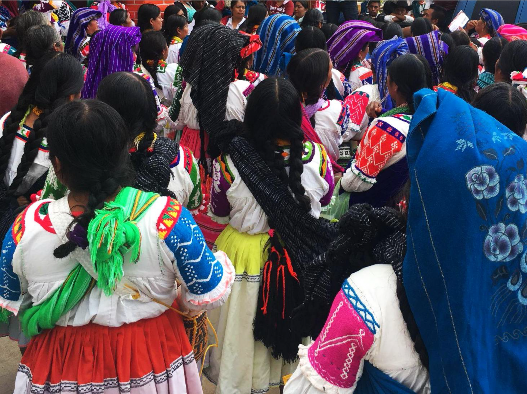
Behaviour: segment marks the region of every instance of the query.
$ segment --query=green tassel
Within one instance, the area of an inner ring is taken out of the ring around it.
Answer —
[[[9,322],[9,318],[14,315],[13,314],[12,312],[7,310],[8,309],[0,308],[0,322],[7,323]]]

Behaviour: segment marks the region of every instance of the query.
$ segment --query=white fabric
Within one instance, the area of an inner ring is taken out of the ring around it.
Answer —
[[[230,17],[227,22],[225,26],[235,30],[238,30],[242,24],[246,19],[245,17],[239,22],[236,28],[234,27],[233,26],[232,21],[232,17]]]
[[[334,68],[332,68],[332,80],[334,84],[340,95],[344,98],[345,94],[344,86],[343,83],[345,79],[345,76],[338,69]]]
[[[348,77],[348,81],[351,86],[352,91],[353,91],[359,88],[365,84],[363,81],[362,77],[366,74],[370,74],[371,73],[371,69],[362,65],[357,67],[352,67],[352,68]]]
[[[179,53],[182,45],[182,41],[181,43],[176,43],[169,46],[169,50],[167,60],[166,60],[168,64],[177,63],[179,63]]]
[[[248,81],[242,80],[237,80],[230,83],[227,99],[225,120],[231,120],[235,119],[240,121],[244,121],[244,116],[247,99],[243,93],[248,88],[250,84]],[[186,126],[191,129],[199,130],[198,112],[192,101],[191,94],[191,86],[188,82],[180,101],[181,107],[177,123],[178,130]],[[252,84],[255,85],[265,78],[262,73],[262,77]]]
[[[178,165],[171,168],[172,175],[168,185],[168,189],[174,193],[177,199],[185,208],[188,204],[190,195],[194,187],[190,175],[187,171],[184,166],[184,155],[183,148],[179,145],[179,155],[180,159]],[[196,160],[193,156],[193,160],[196,166],[197,166]]]
[[[133,299],[118,288],[114,294],[107,296],[96,286],[72,309],[58,320],[57,326],[80,326],[92,323],[113,327],[135,322],[142,319],[157,317],[168,308],[152,300],[155,299],[169,305],[175,300],[177,293],[175,282],[182,283],[180,300],[188,307],[193,305],[192,310],[211,309],[222,304],[228,296],[234,277],[234,268],[225,253],[218,251],[215,255],[224,268],[224,275],[219,284],[211,292],[200,295],[191,294],[186,289],[186,285],[178,270],[173,253],[159,236],[157,226],[157,221],[167,202],[166,197],[159,197],[137,223],[141,234],[141,254],[138,262],[134,264],[130,263],[130,255],[125,255],[123,267],[124,274],[123,281],[132,285],[139,291],[140,299]],[[57,234],[50,233],[34,220],[25,220],[25,230],[13,256],[13,270],[19,276],[21,289],[23,295],[19,301],[7,301],[0,297],[0,304],[16,313],[23,299],[30,298],[35,306],[43,302],[51,296],[77,264],[81,263],[89,272],[93,271],[87,250],[77,248],[74,253],[62,259],[53,258],[53,250],[67,240],[64,235],[72,218],[66,197],[49,203],[49,218]],[[26,217],[32,218],[41,203],[36,203],[29,206]],[[42,256],[47,256],[44,265]],[[218,292],[223,293],[219,299]]]
[[[351,124],[348,119],[344,120],[341,124],[338,123],[343,107],[343,102],[339,100],[326,100],[320,109],[315,114],[315,126],[314,128],[322,143],[330,156],[336,160],[339,158],[339,147],[343,141],[349,141],[351,138]],[[349,118],[349,113],[346,114]]]
[[[227,198],[231,207],[229,224],[239,232],[251,234],[256,234],[267,233],[270,229],[267,217],[264,211],[259,205],[247,186],[243,181],[230,157],[227,155],[227,161],[229,168],[233,174],[234,180],[227,192]],[[304,163],[304,168],[301,178],[301,182],[305,189],[306,194],[309,198],[311,203],[311,209],[310,213],[314,218],[319,218],[321,211],[321,205],[320,200],[329,192],[329,184],[320,174],[320,166],[322,158],[321,149],[319,144],[313,144],[315,148],[313,159],[308,163]],[[221,170],[218,161],[214,159],[213,166],[213,178],[219,177]],[[327,171],[332,171],[329,161]],[[286,171],[289,172],[289,167],[286,167]],[[288,148],[283,150],[288,153]]]
[[[16,193],[24,193],[45,173],[50,166],[49,153],[39,150],[33,162],[24,178],[18,188]],[[17,170],[23,155],[26,142],[21,139],[14,137],[7,169],[3,181],[6,186],[10,186],[17,174]],[[0,137],[3,135],[4,123],[10,114],[8,111],[0,120]],[[44,137],[42,144],[46,145],[46,140]]]
[[[347,280],[362,301],[373,315],[380,327],[375,334],[373,344],[364,359],[392,378],[419,394],[427,394],[431,392],[428,373],[421,363],[418,355],[415,350],[399,307],[399,302],[396,292],[396,277],[391,265],[377,264],[363,269],[351,275]],[[299,345],[300,365],[285,387],[284,394],[317,394],[321,393],[342,394],[352,394],[354,389],[343,389],[330,384],[319,375],[311,365],[307,356],[307,347]],[[316,388],[321,382],[324,387],[324,391]]]
[[[361,192],[369,190],[375,183],[375,180],[366,181],[364,175],[355,168],[355,162],[352,162],[351,166],[345,172],[341,179],[341,185],[345,191],[352,192]],[[406,137],[409,130],[409,124],[390,115],[389,117],[377,118],[373,120],[370,126],[365,134],[361,143],[368,143],[369,134],[374,128],[376,124],[379,120],[389,124],[402,133]],[[385,169],[398,162],[406,156],[406,142],[404,142],[402,146],[401,150],[392,155],[380,171]],[[360,154],[360,145],[357,151],[357,155]]]
[[[158,93],[159,98],[164,105],[171,106],[173,98],[177,91],[177,89],[173,84],[178,65],[175,63],[169,63],[166,68],[164,72],[156,72],[158,83],[161,87],[161,88],[156,87],[157,95]],[[152,76],[148,70],[141,64],[141,72],[151,77],[152,79]]]

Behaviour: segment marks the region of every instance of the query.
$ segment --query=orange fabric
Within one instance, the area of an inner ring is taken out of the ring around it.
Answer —
[[[168,310],[157,318],[146,319],[119,327],[109,327],[93,324],[77,327],[69,326],[65,327],[57,326],[38,335],[31,340],[20,362],[31,370],[33,384],[58,383],[62,381],[77,382],[78,384],[101,383],[103,379],[118,378],[119,382],[128,382],[132,378],[140,378],[153,371],[156,375],[169,369],[174,360],[191,354],[192,350],[181,317],[174,311]]]

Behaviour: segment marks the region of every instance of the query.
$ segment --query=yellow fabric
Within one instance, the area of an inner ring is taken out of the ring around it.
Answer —
[[[268,257],[266,246],[269,237],[268,233],[252,235],[241,233],[236,230],[229,224],[219,236],[216,241],[217,249],[225,252],[233,264],[237,275],[245,272],[249,275],[259,275]]]

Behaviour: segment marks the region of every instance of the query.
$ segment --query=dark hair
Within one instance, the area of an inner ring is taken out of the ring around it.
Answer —
[[[453,32],[450,35],[454,42],[456,46],[466,45],[470,45],[470,38],[467,33],[463,30],[457,30]],[[452,49],[454,48],[448,48],[450,49],[448,50]]]
[[[127,23],[126,22],[128,17],[128,11],[124,9],[115,9],[110,13],[109,22],[110,24],[118,26],[122,26]]]
[[[32,10],[30,10],[19,15],[15,26],[18,44],[17,53],[18,54],[25,52],[26,48],[26,33],[32,26],[46,25],[48,24],[43,13]]]
[[[140,189],[156,192],[162,195],[176,198],[175,194],[167,188],[171,178],[170,163],[177,154],[177,144],[170,140],[164,138],[158,139],[156,143],[152,146],[155,136],[155,131],[157,124],[157,107],[151,85],[145,78],[134,73],[126,72],[120,72],[111,74],[103,79],[99,85],[97,98],[113,107],[121,116],[125,122],[130,143],[143,132],[143,137],[130,155],[132,163],[136,172],[136,185],[141,185]],[[159,143],[168,145],[171,149],[158,151]],[[160,165],[162,158],[166,159],[166,165]]]
[[[188,23],[185,17],[177,15],[172,15],[163,21],[167,21],[164,31],[164,35],[168,45],[169,45],[173,37],[177,35],[177,29],[183,29]]]
[[[450,33],[442,33],[440,36],[440,40],[444,42],[448,47],[449,50],[453,50],[456,46],[456,45]]]
[[[203,7],[201,10],[197,11],[194,15],[195,24],[195,28],[206,24],[213,23],[220,23],[222,16],[221,12],[214,8],[208,7]]]
[[[141,63],[153,78],[155,86],[159,88],[160,87],[157,76],[157,69],[159,61],[162,60],[162,56],[163,52],[167,46],[167,43],[163,34],[159,31],[148,31],[143,34],[139,44]]]
[[[303,19],[301,23],[301,27],[304,28],[308,26],[312,26],[317,27],[319,26],[319,23],[323,23],[324,19],[323,15],[321,11],[315,8],[310,8],[305,14]]]
[[[429,89],[433,88],[432,76],[432,72],[429,64],[427,60],[423,55],[419,54],[414,54],[421,62],[423,65],[425,70],[425,74],[426,84]],[[395,202],[397,203],[401,201],[401,199],[400,199]]]
[[[61,45],[61,41],[60,36],[54,28],[48,25],[32,26],[26,33],[26,60],[29,65],[33,65],[45,54],[49,52],[55,51],[55,44]]]
[[[431,18],[432,20],[436,19],[438,21],[437,23],[437,27],[442,31],[446,30],[448,26],[447,27],[446,18],[446,11],[443,7],[437,6],[435,6],[432,13]]]
[[[403,32],[402,28],[399,24],[395,23],[391,22],[393,23],[388,23],[383,26],[383,37],[385,37],[385,39],[390,39],[394,37],[395,36],[399,37],[403,37]]]
[[[417,36],[424,35],[429,33],[433,30],[431,21],[429,19],[421,17],[417,17],[411,24],[411,32],[412,36]]]
[[[322,26],[321,30],[324,34],[326,38],[326,41],[337,31],[338,27],[336,24],[330,23],[324,23]]]
[[[254,28],[262,23],[265,18],[267,14],[267,8],[261,4],[257,4],[250,7],[249,8],[247,19],[241,25],[239,30],[243,31],[247,33],[252,34]]]
[[[314,48],[318,48],[323,50],[327,50],[326,38],[323,32],[319,28],[311,26],[307,26],[300,31],[297,36],[295,43],[295,49],[296,53],[300,52],[305,49]]]
[[[411,112],[414,112],[414,108],[413,95],[419,90],[428,87],[426,73],[426,69],[420,58],[412,54],[405,54],[395,59],[388,68],[387,72],[391,81],[397,85],[399,91],[405,98]]]
[[[495,83],[479,91],[472,103],[474,107],[484,111],[493,117],[511,130],[522,138],[526,130],[527,122],[527,100],[522,93],[508,83]]]
[[[510,81],[510,74],[515,71],[523,72],[527,66],[527,41],[521,40],[517,40],[509,43],[503,48],[497,64],[503,76],[507,77],[507,81]]]
[[[175,2],[175,3],[168,6],[163,14],[163,31],[165,30],[168,18],[173,15],[177,15],[179,11],[183,11],[183,15],[187,21],[188,23],[188,15],[187,10],[183,4],[182,4],[178,1]]]
[[[482,52],[484,61],[485,71],[494,74],[495,70],[496,63],[500,57],[502,50],[508,43],[507,39],[500,37],[493,37],[484,44]]]
[[[443,71],[442,82],[447,82],[457,87],[457,95],[464,100],[468,102],[471,102],[475,95],[474,85],[478,77],[479,55],[470,46],[464,45],[456,46],[452,51],[451,50],[445,60],[443,67]]]
[[[146,3],[148,4],[143,4],[139,7],[137,15],[138,25],[140,28],[142,34],[145,30],[152,29],[152,26],[150,20],[155,19],[162,13],[160,9],[157,5]]]
[[[301,182],[301,177],[303,170],[302,154],[304,134],[301,128],[302,112],[300,100],[297,91],[290,82],[282,78],[268,78],[259,84],[250,95],[246,107],[244,122],[247,138],[263,159],[282,182],[290,187],[296,199],[305,212],[309,212],[311,208],[310,200],[305,194],[305,190]],[[278,145],[276,140],[285,140],[290,142],[290,171],[287,175],[283,154],[283,148]]]
[[[307,105],[316,103],[322,95],[329,70],[329,64],[330,60],[329,55],[326,51],[316,48],[312,48],[303,50],[293,56],[287,67],[287,71],[290,81],[297,90],[298,94],[306,93],[305,104]]]
[[[48,130],[47,136],[51,159],[57,158],[60,162],[60,170],[57,174],[67,187],[73,191],[89,193],[88,203],[81,215],[74,218],[69,228],[78,223],[87,231],[90,221],[95,217],[95,210],[103,208],[105,200],[116,192],[120,186],[126,186],[131,178],[128,150],[128,137],[125,124],[119,114],[110,106],[100,101],[94,100],[84,100],[69,103],[58,109],[52,116]],[[70,240],[55,249],[54,256],[58,258],[64,258],[77,248],[77,244]]]
[[[294,1],[294,3],[292,4],[298,3],[296,2],[301,3],[301,4],[305,9],[309,9],[309,1]]]
[[[43,111],[33,124],[33,128],[24,147],[24,152],[17,170],[17,174],[9,188],[9,193],[14,194],[33,163],[44,138],[49,121],[49,116],[57,107],[66,102],[70,95],[80,93],[84,82],[84,73],[81,65],[73,56],[58,52],[51,52],[46,54],[33,66],[31,75],[19,98],[17,105],[12,110],[10,115],[6,120],[3,134],[0,140],[0,174],[5,174],[11,155],[11,150],[14,138],[18,130],[20,122],[22,122],[28,109],[33,106]]]

